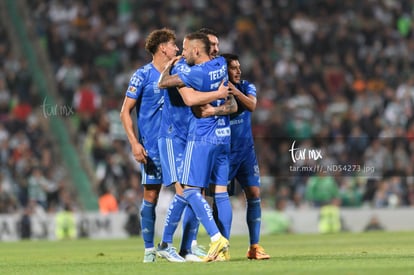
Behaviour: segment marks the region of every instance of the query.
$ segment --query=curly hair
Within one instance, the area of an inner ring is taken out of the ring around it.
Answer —
[[[152,55],[156,53],[160,44],[168,42],[171,40],[176,40],[176,36],[174,31],[170,29],[166,28],[161,28],[163,29],[158,29],[151,32],[147,37],[145,43],[145,48],[148,52],[152,54]]]

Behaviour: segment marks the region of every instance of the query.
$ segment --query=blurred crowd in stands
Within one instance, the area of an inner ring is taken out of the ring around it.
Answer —
[[[77,203],[75,194],[67,183],[68,177],[60,159],[56,145],[51,138],[49,125],[42,118],[41,101],[33,87],[32,75],[29,70],[27,60],[16,55],[9,36],[5,29],[5,25],[0,23],[0,214],[9,213],[14,213],[19,210],[23,210],[28,214],[37,214],[42,215],[59,207],[64,204],[70,204],[75,207]]]
[[[351,0],[259,0],[255,1],[185,0],[168,1],[154,0],[27,0],[35,33],[48,53],[63,104],[76,108],[72,119],[76,124],[78,135],[76,142],[92,163],[99,192],[112,194],[126,210],[141,193],[139,167],[131,156],[119,118],[120,108],[130,76],[137,68],[151,59],[144,49],[145,36],[155,28],[168,27],[176,31],[179,47],[185,34],[203,27],[208,27],[219,32],[220,53],[231,52],[240,56],[243,77],[256,85],[258,92],[258,106],[253,115],[253,128],[262,178],[262,193],[264,205],[273,209],[278,200],[284,200],[286,207],[296,208],[317,206],[334,198],[341,198],[341,207],[394,207],[414,205],[414,2],[407,0],[355,1]],[[0,212],[8,212],[4,205],[15,208],[26,199],[11,189],[9,181],[19,181],[19,175],[29,174],[24,164],[29,157],[38,160],[27,181],[27,185],[39,174],[49,182],[48,194],[59,191],[59,181],[51,180],[59,173],[50,161],[51,149],[31,110],[23,108],[31,99],[30,76],[25,69],[25,62],[10,56],[10,49],[3,43],[0,47],[0,106],[2,118],[0,134],[2,168],[2,183],[0,187]],[[312,167],[314,160],[303,158],[296,163],[293,172],[291,151],[294,141],[296,147],[321,151],[317,165],[357,165],[370,168],[371,173],[352,169],[337,173],[320,174],[308,169],[295,169],[301,166]],[[3,203],[7,195],[14,203]],[[26,112],[24,118],[19,117],[18,110]],[[30,156],[25,156],[28,147]]]

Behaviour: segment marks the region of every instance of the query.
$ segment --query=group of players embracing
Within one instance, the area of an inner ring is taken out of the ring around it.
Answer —
[[[219,40],[216,32],[206,28],[188,34],[184,37],[181,55],[177,56],[179,50],[176,44],[176,36],[173,30],[164,28],[152,31],[146,38],[145,48],[152,56],[151,62],[137,69],[130,79],[120,115],[134,157],[141,165],[143,193],[143,198],[140,211],[142,235],[145,247],[144,262],[155,262],[158,256],[172,262],[195,262],[226,261],[230,260],[229,242],[232,222],[232,209],[229,197],[234,191],[234,185],[238,182],[244,192],[247,204],[246,220],[248,225],[250,245],[247,252],[247,258],[260,260],[271,258],[259,244],[261,221],[260,176],[251,127],[251,113],[256,109],[256,88],[253,84],[241,79],[241,68],[237,54],[219,54]],[[154,242],[156,207],[162,185],[169,186],[174,184],[176,192],[167,213],[161,242],[156,246]],[[197,242],[197,235],[200,222],[212,240],[207,252]],[[182,217],[182,236],[179,252],[173,246],[173,236]],[[136,108],[136,120],[131,116]]]

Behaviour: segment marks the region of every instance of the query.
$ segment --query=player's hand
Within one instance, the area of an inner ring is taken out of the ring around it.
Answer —
[[[215,109],[212,105],[208,104],[204,104],[206,105],[201,105],[192,107],[193,112],[195,116],[199,118],[213,116],[215,113]]]
[[[170,62],[171,62],[171,65],[173,65],[182,58],[182,55],[177,55],[179,56],[175,56]]]
[[[132,152],[134,157],[136,161],[140,163],[145,164],[147,163],[147,153],[144,147],[139,143],[136,143],[138,144],[132,146]]]
[[[179,60],[180,60],[182,56],[181,55],[177,55],[179,56],[176,56],[167,62],[164,68],[164,71],[169,71],[172,66]]]
[[[238,90],[234,84],[229,81],[228,84],[229,93],[235,95],[233,96],[237,96],[240,91]]]
[[[222,80],[218,90],[219,94],[219,98],[223,98],[224,99],[228,97],[229,91],[229,86],[225,86],[224,84],[224,80]]]

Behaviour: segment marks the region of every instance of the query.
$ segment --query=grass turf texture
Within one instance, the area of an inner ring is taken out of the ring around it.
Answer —
[[[64,241],[34,241],[4,242],[0,243],[0,268],[1,274],[40,274],[44,275],[55,274],[178,274],[314,274],[320,275],[325,274],[414,274],[414,232],[371,232],[367,233],[346,233],[331,235],[284,235],[262,236],[261,243],[271,256],[271,260],[259,261],[254,261],[246,259],[247,241],[247,236],[236,236],[231,238],[231,262],[197,263],[170,263],[163,259],[157,258],[157,263],[143,264],[143,241],[139,238],[133,238],[126,240],[86,240]],[[202,235],[199,239],[199,244],[208,244],[208,238]],[[180,244],[177,239],[175,245]]]

